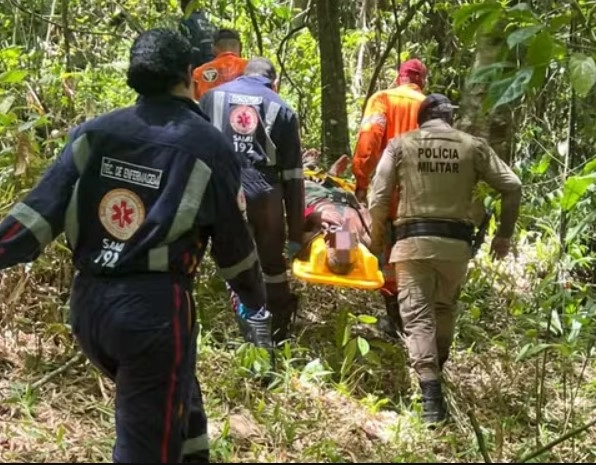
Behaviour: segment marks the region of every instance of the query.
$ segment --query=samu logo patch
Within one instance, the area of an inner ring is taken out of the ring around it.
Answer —
[[[230,124],[236,133],[244,135],[249,135],[254,133],[258,126],[259,120],[258,114],[254,108],[250,106],[242,105],[243,106],[238,106],[233,109],[230,114]]]
[[[143,222],[145,217],[145,208],[143,202],[137,194],[127,189],[114,189],[105,194],[100,203],[98,214],[101,223],[109,234],[118,239],[124,241],[129,239],[136,232]]]

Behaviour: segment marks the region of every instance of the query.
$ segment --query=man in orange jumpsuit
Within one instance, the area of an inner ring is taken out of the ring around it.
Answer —
[[[236,31],[229,29],[220,29],[215,37],[213,49],[216,55],[215,59],[196,68],[193,72],[194,88],[194,98],[197,100],[210,89],[233,80],[242,75],[248,62],[249,61],[241,57],[242,45],[240,37]]]
[[[382,154],[390,140],[402,134],[418,128],[417,118],[420,105],[425,98],[423,91],[426,84],[427,68],[419,59],[411,59],[404,62],[400,67],[395,87],[377,92],[368,100],[364,113],[352,162],[352,171],[356,179],[356,196],[360,202],[364,202],[370,181]],[[394,268],[384,260],[389,257],[391,248],[395,241],[392,236],[393,228],[389,226],[386,230],[388,234],[386,251],[379,259],[384,268],[385,285],[381,290],[384,297],[389,319],[387,323],[389,331],[401,331],[401,325],[397,297],[397,288]],[[395,192],[391,212],[397,212],[397,192]],[[391,225],[392,218],[387,218]]]

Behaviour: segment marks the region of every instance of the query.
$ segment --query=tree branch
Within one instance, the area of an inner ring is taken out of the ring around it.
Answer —
[[[290,38],[301,30],[307,27],[305,23],[292,29],[288,33],[282,40],[279,46],[276,54],[278,62],[280,66],[281,70],[280,77],[281,82],[281,76],[285,75],[293,89],[295,89],[301,98],[303,96],[302,91],[299,86],[296,85],[288,73],[285,67],[284,62],[282,55],[284,45]]]
[[[71,38],[70,36],[69,17],[68,0],[62,0],[61,7],[61,11],[62,25],[64,40],[64,44],[65,66],[68,73],[72,72],[72,66],[70,52],[70,42]]]
[[[263,57],[263,44],[262,35],[259,26],[255,8],[251,0],[246,0],[248,12],[257,38],[257,43],[259,51],[259,55]]]
[[[61,29],[63,29],[63,25],[57,22],[50,20],[38,13],[29,10],[24,7],[16,0],[8,0],[8,2],[20,11],[26,14],[34,17],[48,24],[52,25]],[[94,31],[86,29],[76,29],[69,27],[69,32],[75,32],[80,34],[99,35],[103,36],[107,35],[118,38],[127,40],[131,38],[123,35],[116,34],[112,31],[100,32],[102,31]]]
[[[76,364],[84,359],[84,355],[79,352],[63,365],[43,377],[36,382],[31,385],[31,390],[36,390],[46,384],[55,377],[65,372]]]
[[[130,13],[121,3],[121,2],[114,0],[114,2],[120,9],[130,27],[136,31],[139,34],[143,33],[144,31],[143,27],[134,19]]]
[[[593,30],[590,23],[590,19],[587,18],[577,0],[572,0],[572,6],[576,11],[581,18],[587,31],[588,39],[594,44],[596,44],[596,35]]]
[[[492,461],[486,445],[485,439],[479,424],[472,410],[468,410],[467,414],[470,420],[476,436],[477,438],[479,448],[482,455],[484,459],[485,463],[492,463]]]
[[[379,60],[375,68],[368,88],[363,107],[364,109],[367,102],[374,92],[377,80],[385,63],[399,39],[403,30],[407,27],[420,7],[428,1],[426,0],[420,0],[414,4],[408,7],[407,14],[403,21],[396,25],[395,31],[388,41],[387,46]]]
[[[566,434],[551,442],[531,453],[521,458],[518,463],[524,463],[529,461],[552,449],[563,442],[573,437],[578,435],[596,425],[596,418],[588,423]]]

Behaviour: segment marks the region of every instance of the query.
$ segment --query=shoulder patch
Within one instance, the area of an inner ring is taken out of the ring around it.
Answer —
[[[120,240],[128,240],[138,229],[145,219],[145,207],[140,197],[135,193],[127,189],[118,188],[112,190],[105,194],[100,203],[98,214],[101,223],[109,234]]]
[[[381,113],[374,113],[363,118],[361,124],[361,129],[369,129],[371,126],[376,125],[380,126],[385,129],[387,121],[385,115]]]
[[[259,117],[256,111],[253,107],[245,105],[234,107],[230,114],[230,124],[235,132],[244,135],[249,135],[254,133],[258,126],[259,122]]]
[[[217,69],[213,68],[206,68],[202,73],[202,77],[204,81],[210,83],[216,81],[219,75]]]

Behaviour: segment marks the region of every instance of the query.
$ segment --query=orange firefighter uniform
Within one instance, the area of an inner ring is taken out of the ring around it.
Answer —
[[[197,68],[193,71],[194,89],[194,95],[196,101],[205,93],[209,90],[215,87],[235,79],[243,74],[248,61],[232,52],[224,52],[219,55],[213,60]]]
[[[363,200],[373,174],[384,150],[392,139],[402,134],[418,128],[417,120],[419,107],[425,97],[422,91],[426,78],[427,70],[424,64],[418,59],[406,60],[400,67],[397,81],[398,87],[379,91],[372,96],[367,103],[364,113],[352,162],[352,171],[356,179],[356,194],[360,200]],[[388,262],[384,264],[385,287],[382,291],[384,295],[392,297],[396,295],[395,270]],[[392,196],[391,206],[388,221],[393,221],[397,210],[398,194],[396,190]],[[389,227],[385,254],[385,258],[388,258],[394,240]]]
[[[369,99],[364,112],[359,133],[352,164],[352,170],[355,177],[357,190],[367,190],[372,176],[383,152],[390,140],[406,132],[417,129],[417,119],[419,107],[425,96],[422,91],[426,74],[426,67],[416,58],[403,63],[399,70],[398,87],[377,92]]]

